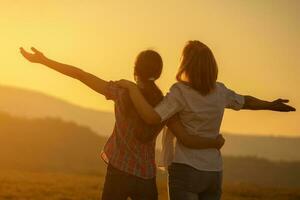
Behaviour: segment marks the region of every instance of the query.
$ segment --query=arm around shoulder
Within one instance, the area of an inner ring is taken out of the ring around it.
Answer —
[[[157,124],[161,123],[161,117],[147,101],[136,84],[130,81],[126,80],[121,80],[116,83],[121,87],[128,89],[129,91],[130,96],[136,110],[140,116],[146,123],[151,124]]]

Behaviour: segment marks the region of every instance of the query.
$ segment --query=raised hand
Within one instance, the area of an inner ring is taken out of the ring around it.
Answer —
[[[41,63],[46,60],[46,57],[43,55],[44,54],[33,47],[31,47],[31,49],[33,53],[32,53],[25,51],[23,47],[21,47],[20,50],[20,52],[23,56],[25,58],[29,61],[35,63]]]
[[[295,111],[297,110],[293,107],[286,104],[290,101],[286,99],[278,99],[274,101],[268,101],[262,100],[252,96],[247,95],[243,97],[246,99],[243,107],[243,109],[256,110],[269,110],[281,112],[288,112]]]
[[[278,99],[270,103],[270,110],[282,112],[288,112],[295,111],[297,110],[293,107],[286,104],[287,103],[290,101],[286,99]]]

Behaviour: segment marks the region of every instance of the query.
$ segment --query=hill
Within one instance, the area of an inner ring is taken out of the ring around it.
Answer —
[[[283,137],[261,136],[250,135],[224,134],[224,135],[226,139],[226,143],[222,151],[224,155],[237,156],[253,156],[262,158],[266,158],[272,160],[281,161],[279,160],[290,161],[300,161],[300,153],[296,153],[300,151],[300,137],[295,138]]]
[[[106,139],[101,137],[87,128],[72,123],[50,118],[42,119],[25,119],[13,117],[5,114],[0,114],[0,169],[10,169],[36,171],[72,173],[97,174],[105,174],[105,166],[99,156],[101,150]],[[267,186],[294,187],[300,187],[300,162],[272,162],[264,159],[260,159],[252,157],[227,157],[224,158],[224,178],[225,182],[240,183],[248,183]]]
[[[60,118],[66,121],[76,122],[77,124],[87,126],[100,135],[106,136],[110,135],[114,124],[114,117],[113,113],[107,112],[103,112],[74,105],[67,102],[54,97],[37,92],[29,90],[19,88],[4,86],[0,86],[0,111],[8,113],[14,116],[24,117],[29,118],[40,118],[49,117]]]
[[[38,92],[17,88],[4,86],[0,86],[0,110],[8,113],[13,116],[25,117],[29,119],[50,117],[55,118],[59,118],[65,121],[73,122],[79,125],[86,126],[99,135],[107,137],[112,131],[114,123],[114,117],[113,113],[99,111],[80,107],[61,100]],[[270,159],[271,160],[282,160],[291,161],[300,160],[300,154],[296,153],[300,151],[300,138],[292,138],[248,135],[230,134],[225,134],[226,138],[226,144],[223,150],[224,155],[233,156],[252,156]]]
[[[98,173],[104,171],[104,165],[100,157],[100,153],[106,139],[99,136],[88,128],[80,126],[70,122],[65,122],[61,120],[48,118],[46,119],[25,119],[13,117],[4,114],[0,114],[0,168],[7,169],[37,170],[52,171],[61,171],[65,172],[69,171],[90,173]]]

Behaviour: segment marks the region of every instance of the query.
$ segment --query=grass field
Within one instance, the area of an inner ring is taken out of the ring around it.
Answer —
[[[57,172],[52,173],[38,172],[29,172],[6,170],[2,170],[0,173],[0,199],[3,200],[68,200],[93,200],[100,199],[104,177],[100,175],[68,174]],[[263,188],[251,185],[239,184],[230,184],[226,183],[224,186],[224,191],[223,200],[296,200],[300,199],[300,188]],[[167,198],[166,181],[164,177],[158,181],[159,195],[160,193],[159,199],[163,200]]]

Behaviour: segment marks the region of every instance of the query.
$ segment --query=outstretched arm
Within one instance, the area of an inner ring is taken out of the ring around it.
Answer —
[[[179,115],[174,116],[168,120],[167,125],[168,127],[176,137],[180,143],[189,148],[196,149],[203,149],[212,148],[221,149],[225,142],[225,140],[222,135],[220,135],[215,139],[207,138],[194,135],[188,134],[186,130],[178,116]]]
[[[101,94],[104,94],[105,88],[108,83],[108,82],[101,79],[76,67],[58,62],[47,58],[43,53],[32,47],[31,49],[34,53],[30,53],[21,48],[20,49],[21,54],[29,61],[33,63],[38,63],[42,64],[46,66],[67,76],[71,77],[80,81],[95,91]]]
[[[297,110],[293,107],[286,104],[287,102],[288,104],[289,100],[283,99],[278,99],[274,101],[268,102],[270,101],[261,100],[252,96],[244,96],[245,100],[245,101],[244,105],[242,109],[255,110],[268,110],[282,112],[286,112],[295,111]]]
[[[121,80],[116,83],[120,86],[128,89],[129,91],[130,96],[135,107],[137,111],[143,120],[149,124],[156,124],[160,123],[162,119],[161,118],[159,114],[155,111],[153,107],[149,104],[141,93],[136,84],[132,82],[125,80]],[[244,96],[245,102],[242,108],[242,109],[255,110],[269,110],[283,112],[297,111],[294,107],[287,105],[289,101],[284,99],[279,99],[270,102],[262,100],[259,99],[251,96]]]

